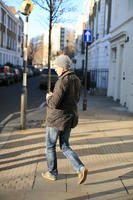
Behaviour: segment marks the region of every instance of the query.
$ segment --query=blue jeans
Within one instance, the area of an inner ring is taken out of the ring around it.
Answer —
[[[77,155],[69,146],[69,141],[71,129],[69,128],[63,131],[60,131],[54,128],[50,127],[46,127],[46,156],[47,160],[48,170],[52,175],[57,176],[58,174],[57,164],[56,147],[56,143],[59,136],[59,141],[60,147],[63,153],[70,162],[76,173],[79,173],[81,169],[84,165],[83,164],[80,160]]]

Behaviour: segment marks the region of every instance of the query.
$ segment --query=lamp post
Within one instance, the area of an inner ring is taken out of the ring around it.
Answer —
[[[26,116],[27,100],[27,55],[28,39],[28,24],[29,14],[32,12],[33,8],[33,3],[29,0],[24,0],[21,7],[21,12],[24,16],[25,14],[25,29],[24,46],[24,65],[23,80],[23,84],[21,96],[21,108],[20,123],[20,127],[22,130],[26,129]]]

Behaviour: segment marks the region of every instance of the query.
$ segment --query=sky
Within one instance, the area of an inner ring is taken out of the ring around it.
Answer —
[[[29,27],[28,31],[29,39],[38,35],[40,35],[46,31],[48,27],[48,22],[46,13],[44,13],[44,11],[36,5],[34,5],[34,8],[32,12],[29,17]],[[86,9],[85,2],[87,0],[70,0],[76,4],[77,11],[73,13],[69,14],[69,20],[65,21],[63,24],[68,27],[75,27],[77,20],[77,19],[80,14],[85,12],[85,7]],[[21,10],[21,3],[24,1],[20,0],[2,0],[9,6],[13,6],[17,9],[15,10]],[[25,18],[24,16],[20,16],[24,19],[22,20],[25,20]]]

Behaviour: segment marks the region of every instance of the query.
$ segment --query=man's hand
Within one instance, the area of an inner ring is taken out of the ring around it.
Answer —
[[[46,94],[46,99],[47,99],[54,93],[51,92]]]

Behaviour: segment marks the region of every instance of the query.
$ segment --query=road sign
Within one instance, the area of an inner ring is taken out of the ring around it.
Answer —
[[[92,41],[92,37],[91,30],[87,29],[85,29],[84,32],[84,42],[91,42]]]

